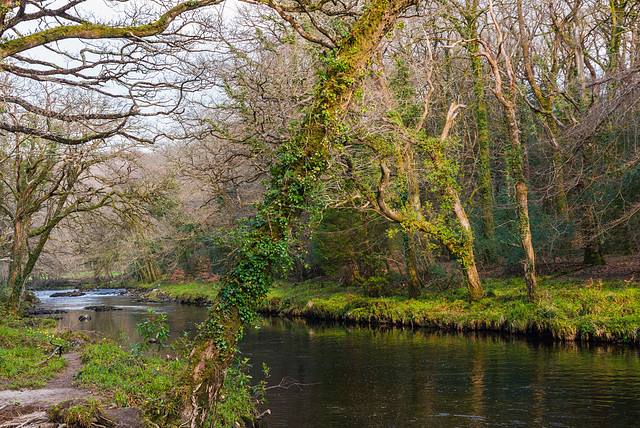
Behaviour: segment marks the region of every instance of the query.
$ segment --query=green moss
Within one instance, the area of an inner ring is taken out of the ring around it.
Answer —
[[[162,295],[168,296],[173,300],[181,302],[198,304],[211,303],[217,298],[220,287],[218,283],[188,282],[190,283],[165,283],[152,285],[146,284],[138,284],[130,285],[129,287],[140,291],[149,293],[147,297],[151,300],[157,299]]]

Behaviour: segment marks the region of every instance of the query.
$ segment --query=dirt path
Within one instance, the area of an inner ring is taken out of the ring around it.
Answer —
[[[29,427],[49,428],[58,427],[60,424],[48,422],[47,411],[53,405],[67,400],[85,398],[103,398],[90,391],[73,387],[73,379],[79,371],[81,364],[81,353],[71,353],[64,356],[68,364],[65,369],[42,388],[30,390],[0,390],[0,428]],[[109,409],[105,411],[109,419],[116,422],[115,428],[136,428],[145,426],[140,422],[140,413],[138,409]]]
[[[0,406],[5,405],[11,405],[32,406],[40,408],[49,406],[69,399],[95,397],[90,391],[74,388],[72,384],[73,378],[78,372],[81,364],[81,358],[80,353],[72,353],[64,355],[68,364],[66,368],[57,376],[49,381],[43,388],[31,390],[27,389],[23,390],[6,390],[0,391]]]

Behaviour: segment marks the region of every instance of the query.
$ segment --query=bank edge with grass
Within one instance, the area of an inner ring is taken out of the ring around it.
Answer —
[[[73,335],[69,333],[64,334],[55,331],[57,324],[54,320],[32,319],[24,319],[16,317],[4,317],[0,323],[0,389],[11,389],[34,388],[43,387],[45,383],[62,370],[67,365],[66,360],[55,352],[59,345],[70,347],[73,343]]]
[[[88,337],[81,332],[59,331],[55,320],[49,319],[11,317],[1,316],[0,321],[0,389],[28,389],[41,388],[66,367],[67,362],[62,354],[73,351],[81,351],[83,364],[74,381],[75,386],[99,392],[105,400],[91,398],[79,400],[65,401],[52,406],[46,419],[75,426],[96,426],[92,421],[104,415],[103,407],[114,402],[121,408],[133,407],[141,410],[143,419],[151,426],[178,426],[184,394],[178,381],[185,366],[184,355],[187,348],[183,349],[182,357],[162,358],[139,354],[122,344],[107,340],[91,344]],[[230,370],[225,382],[215,420],[208,421],[206,427],[217,428],[250,425],[257,414],[255,406],[262,393],[263,382],[251,386],[251,378],[246,374],[248,360],[239,358],[237,362]]]
[[[419,299],[409,299],[399,294],[380,297],[369,297],[364,287],[346,287],[334,281],[308,281],[300,283],[279,282],[269,293],[261,308],[261,313],[285,316],[296,316],[319,320],[331,320],[363,324],[421,327],[455,331],[484,331],[526,335],[564,341],[640,343],[640,283],[631,281],[610,281],[541,279],[539,286],[539,299],[535,302],[527,302],[526,289],[523,279],[488,279],[484,281],[486,292],[484,298],[476,302],[467,301],[465,288],[452,288],[444,290],[424,289]],[[195,288],[188,284],[161,284],[154,287],[156,293],[161,293],[176,301],[191,302],[211,302],[217,294],[216,284],[202,284]]]
[[[465,289],[452,289],[441,291],[424,290],[420,299],[409,299],[401,296],[367,297],[357,288],[345,288],[331,282],[292,284],[282,284],[271,291],[263,307],[264,313],[379,325],[392,325],[433,328],[457,331],[480,331],[503,332],[552,338],[557,340],[578,341],[640,343],[640,290],[637,283],[626,281],[603,282],[583,281],[540,281],[540,297],[536,302],[528,303],[523,279],[485,280],[486,293],[484,298],[476,302],[465,300]]]

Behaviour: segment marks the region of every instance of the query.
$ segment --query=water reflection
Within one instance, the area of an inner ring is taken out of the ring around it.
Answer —
[[[266,361],[271,368],[270,384],[276,384],[283,376],[295,377],[300,383],[316,384],[297,389],[268,391],[268,406],[274,413],[268,427],[387,427],[424,426],[454,427],[515,426],[636,426],[639,415],[640,367],[637,349],[626,347],[581,347],[574,344],[568,346],[478,334],[467,335],[397,329],[375,330],[354,326],[314,325],[310,329],[301,321],[268,319],[260,330],[249,333],[241,346],[243,353],[254,361]],[[260,377],[257,369],[253,376]]]
[[[535,341],[497,335],[448,333],[396,328],[377,329],[272,318],[267,318],[258,329],[247,332],[240,345],[244,357],[250,357],[254,368],[252,374],[255,383],[262,379],[261,368],[263,361],[271,368],[270,385],[278,384],[282,378],[293,378],[307,386],[268,390],[267,406],[274,413],[266,420],[269,427],[481,427],[503,426],[578,427],[586,426],[609,427],[637,426],[640,415],[640,363],[638,349],[624,346],[595,346]],[[61,327],[94,331],[103,336],[118,337],[121,332],[139,341],[132,328],[145,319],[148,307],[168,315],[172,337],[176,338],[184,331],[195,332],[196,325],[206,318],[206,308],[170,303],[137,303],[134,298],[120,295],[118,291],[107,291],[76,298],[52,298],[41,292],[39,296],[46,308],[71,310],[61,322]],[[87,312],[84,306],[103,304],[124,307],[124,311],[92,313],[92,321],[80,323],[77,316]]]
[[[60,314],[60,328],[83,331],[96,338],[104,338],[118,339],[122,336],[126,337],[125,343],[132,344],[142,339],[134,330],[137,324],[144,322],[149,317],[148,310],[152,309],[155,313],[167,315],[170,329],[169,342],[177,339],[185,332],[193,336],[197,329],[197,325],[206,319],[207,313],[206,307],[168,302],[157,303],[139,302],[135,297],[123,295],[124,289],[105,289],[87,292],[84,296],[76,297],[50,297],[56,291],[39,291],[35,294],[41,301],[41,307],[48,309],[58,309],[68,311],[68,313]],[[107,305],[123,308],[120,311],[96,312],[84,309],[86,306]],[[78,319],[80,315],[91,315],[91,321],[80,322]]]

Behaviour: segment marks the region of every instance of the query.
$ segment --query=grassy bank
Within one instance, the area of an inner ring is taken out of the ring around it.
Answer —
[[[161,426],[173,426],[178,424],[183,403],[189,392],[182,389],[179,379],[185,366],[184,359],[143,357],[124,349],[120,346],[111,342],[103,342],[86,347],[83,356],[83,365],[76,379],[76,385],[98,391],[110,402],[116,403],[120,407],[138,407],[148,419]],[[219,427],[244,426],[244,420],[251,420],[255,415],[254,401],[251,396],[247,377],[239,367],[233,367],[229,372],[221,395],[223,399],[218,403],[216,419],[205,426],[215,428]]]
[[[137,283],[126,286],[128,289],[137,291],[143,294],[145,300],[153,301],[170,300],[186,303],[195,304],[203,304],[213,301],[216,297],[219,289],[217,283],[188,282],[188,283],[163,283],[147,284]]]
[[[467,302],[465,289],[452,289],[438,292],[425,290],[419,299],[412,300],[399,296],[380,297],[374,298],[364,296],[361,289],[343,287],[330,282],[291,284],[281,284],[270,292],[264,307],[266,312],[281,314],[364,323],[409,325],[454,330],[480,330],[546,336],[561,340],[575,340],[640,343],[640,290],[638,284],[624,281],[600,283],[577,281],[540,280],[539,300],[533,304],[527,301],[524,282],[518,279],[484,281],[486,296],[478,302]]]
[[[468,302],[465,288],[455,288],[444,290],[423,290],[420,299],[411,300],[399,295],[384,297],[367,297],[362,288],[345,287],[332,282],[279,283],[269,293],[263,305],[264,312],[285,315],[363,323],[407,325],[460,331],[469,330],[504,332],[551,337],[560,340],[571,340],[640,343],[640,288],[638,283],[630,281],[592,281],[547,279],[540,280],[537,303],[528,303],[523,279],[486,279],[484,283],[486,296],[478,302]],[[217,284],[188,283],[135,286],[141,291],[150,292],[151,299],[167,298],[188,303],[201,303],[214,300],[218,290]]]
[[[94,402],[99,407],[104,404],[116,403],[119,407],[135,407],[142,410],[144,417],[162,426],[168,426],[178,420],[187,392],[183,390],[179,381],[185,366],[184,356],[189,351],[186,343],[174,348],[175,355],[182,357],[162,358],[150,356],[109,341],[89,344],[87,336],[79,332],[56,332],[57,322],[49,319],[25,318],[8,318],[0,318],[0,389],[41,388],[66,366],[66,359],[53,352],[61,345],[63,353],[77,350],[82,345],[82,365],[73,385],[95,391],[106,399]],[[245,372],[247,362],[238,363],[230,369],[222,393],[223,398],[219,404],[216,419],[205,426],[213,428],[245,425],[245,421],[255,417],[255,394],[260,395],[260,385],[256,388],[251,387],[252,382]],[[81,411],[81,404],[71,409],[72,413]]]
[[[68,349],[72,345],[69,334],[59,334],[54,331],[57,324],[54,320],[30,319],[22,319],[8,317],[0,320],[0,389],[38,388],[44,386],[46,382],[66,366],[66,360],[56,355],[48,359],[56,349],[59,344]]]

